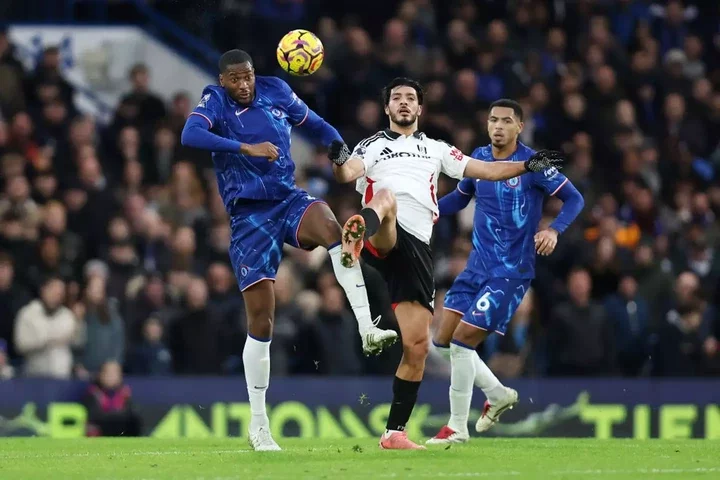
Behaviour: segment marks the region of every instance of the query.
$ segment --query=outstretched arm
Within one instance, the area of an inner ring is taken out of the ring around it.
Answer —
[[[467,164],[463,173],[464,176],[476,179],[495,181],[513,178],[528,172],[523,162],[502,161],[486,162],[473,159],[470,159]]]
[[[365,169],[365,164],[361,159],[355,158],[350,158],[347,162],[342,165],[333,164],[333,172],[336,179],[339,183],[348,183],[354,181],[363,176]]]
[[[526,162],[508,161],[502,161],[484,162],[465,155],[455,147],[447,144],[442,160],[442,168],[443,172],[454,178],[470,177],[476,179],[494,181],[509,179],[530,172],[539,172],[552,167],[559,168],[563,162],[562,156],[557,152],[543,150],[535,153]]]
[[[366,149],[358,146],[352,154],[346,144],[340,140],[334,140],[330,145],[328,156],[333,163],[333,172],[336,179],[339,183],[348,183],[358,179],[365,174],[366,168],[364,157]]]

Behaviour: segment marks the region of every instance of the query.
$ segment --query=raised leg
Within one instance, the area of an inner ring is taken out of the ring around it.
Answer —
[[[341,258],[343,266],[349,268],[356,264],[364,247],[370,250],[375,256],[384,257],[394,248],[397,241],[397,203],[394,195],[390,190],[382,189],[377,192],[361,211],[359,215],[350,217],[343,228],[342,237],[343,253]]]
[[[356,262],[350,267],[343,266],[341,261],[342,255],[341,237],[342,230],[330,208],[324,202],[315,202],[310,205],[305,212],[297,230],[297,239],[299,246],[308,247],[321,246],[327,248],[331,258],[334,272],[338,282],[345,292],[358,323],[358,329],[362,339],[365,354],[377,354],[397,340],[397,333],[391,330],[382,330],[376,327],[376,322],[372,321],[365,282],[360,265]]]

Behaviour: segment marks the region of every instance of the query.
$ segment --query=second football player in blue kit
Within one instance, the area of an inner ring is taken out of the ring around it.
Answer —
[[[252,416],[249,427],[249,440],[255,450],[279,450],[270,433],[265,401],[270,375],[269,349],[274,315],[274,297],[273,282],[280,263],[284,244],[306,249],[322,246],[328,249],[336,278],[346,294],[356,317],[365,353],[377,353],[397,339],[396,331],[378,329],[371,318],[363,274],[359,265],[344,267],[341,263],[341,228],[327,204],[295,186],[295,165],[290,155],[291,129],[300,127],[320,145],[328,147],[334,141],[342,141],[338,132],[308,107],[282,79],[255,75],[252,58],[242,50],[232,50],[222,55],[219,62],[219,85],[206,86],[199,103],[188,119],[182,134],[182,145],[212,151],[219,192],[230,217],[232,235],[229,254],[244,299],[248,324],[248,334],[243,353],[243,360]]]
[[[483,432],[490,428],[504,411],[517,403],[518,395],[515,390],[503,386],[475,352],[476,347],[491,333],[505,334],[509,322],[525,296],[535,275],[535,254],[550,255],[555,248],[558,236],[572,223],[585,205],[582,196],[566,177],[553,167],[541,172],[529,173],[501,182],[480,181],[467,178],[460,181],[456,190],[439,201],[440,215],[455,214],[475,199],[475,207],[472,238],[473,247],[464,270],[455,280],[445,296],[443,321],[434,338],[434,344],[452,363],[450,398],[451,420],[429,443],[461,443],[469,439],[467,426],[473,383],[482,389],[487,398],[483,412],[476,425],[476,431]],[[537,152],[517,141],[523,126],[523,112],[519,104],[511,100],[498,100],[491,105],[488,122],[488,132],[492,144],[475,149],[471,157],[490,162],[497,160],[525,161]],[[548,228],[538,232],[545,196],[556,196],[564,202],[558,216]]]

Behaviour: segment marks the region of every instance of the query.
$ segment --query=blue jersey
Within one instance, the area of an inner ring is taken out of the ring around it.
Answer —
[[[465,195],[475,196],[475,208],[472,240],[473,248],[467,263],[467,269],[483,277],[517,279],[532,279],[535,274],[535,250],[534,237],[541,219],[544,199],[544,195],[553,195],[567,183],[568,179],[553,167],[542,172],[525,174],[508,180],[493,182],[464,178],[458,185],[458,190]],[[506,161],[526,161],[535,151],[519,142],[516,150]],[[478,148],[472,153],[472,157],[483,161],[494,162],[491,145]]]
[[[227,208],[236,199],[273,200],[284,200],[296,190],[294,174],[295,165],[290,155],[291,127],[311,123],[318,127],[316,132],[328,145],[334,138],[341,139],[336,131],[315,114],[291,89],[284,80],[274,77],[256,76],[255,97],[250,105],[240,105],[219,86],[208,86],[204,89],[200,102],[191,114],[206,118],[210,125],[210,132],[224,138],[248,144],[270,142],[278,148],[279,158],[272,163],[266,158],[251,157],[240,153],[216,152],[212,154],[220,194]]]

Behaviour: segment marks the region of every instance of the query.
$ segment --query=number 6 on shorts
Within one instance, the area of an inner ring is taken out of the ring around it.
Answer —
[[[481,312],[485,312],[491,307],[490,298],[491,292],[488,291],[479,298],[476,303],[476,309]]]

